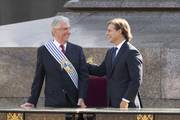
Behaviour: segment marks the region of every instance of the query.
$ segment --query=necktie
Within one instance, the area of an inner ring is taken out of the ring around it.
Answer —
[[[116,47],[114,47],[112,51],[112,64],[113,64],[116,57],[116,52],[118,48]]]
[[[61,44],[60,46],[61,48],[61,50],[64,54],[65,52],[64,47],[65,46]]]

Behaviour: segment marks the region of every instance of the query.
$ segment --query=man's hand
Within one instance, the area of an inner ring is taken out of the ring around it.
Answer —
[[[94,57],[88,57],[86,62],[90,64],[93,64],[94,63],[93,58]]]
[[[120,104],[120,108],[128,108],[129,104],[128,102],[122,100]]]
[[[19,106],[22,108],[29,109],[34,108],[34,104],[32,104],[27,102]]]
[[[86,106],[84,101],[81,97],[80,99],[79,97],[77,105],[81,107],[79,108],[86,108],[88,106]]]

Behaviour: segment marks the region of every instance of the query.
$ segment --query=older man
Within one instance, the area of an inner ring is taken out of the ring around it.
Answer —
[[[45,79],[45,106],[48,107],[78,107],[78,106],[83,108],[86,107],[84,100],[86,96],[88,84],[88,71],[87,69],[85,57],[83,51],[81,47],[76,45],[69,42],[68,43],[68,39],[70,35],[70,25],[69,20],[67,17],[61,16],[56,16],[51,25],[52,29],[52,33],[53,39],[48,41],[46,44],[38,48],[37,55],[37,61],[35,75],[31,91],[31,95],[28,100],[25,104],[21,105],[22,108],[31,108],[36,106],[40,93],[44,81]]]

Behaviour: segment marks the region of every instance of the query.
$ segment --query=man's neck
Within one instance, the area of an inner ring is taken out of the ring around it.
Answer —
[[[122,38],[121,38],[114,42],[115,45],[117,46],[125,40]]]
[[[53,39],[55,40],[61,45],[63,45],[67,42],[60,40],[59,40],[55,38]]]

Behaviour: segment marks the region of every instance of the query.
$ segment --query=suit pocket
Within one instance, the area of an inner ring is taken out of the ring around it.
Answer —
[[[66,107],[66,103],[67,105],[66,100],[65,94],[60,91],[49,91],[46,93],[46,97],[45,102],[46,106],[55,107]]]
[[[69,103],[70,107],[77,107],[77,104],[75,100],[70,96],[66,90],[62,89],[62,91],[64,94],[67,102]]]

